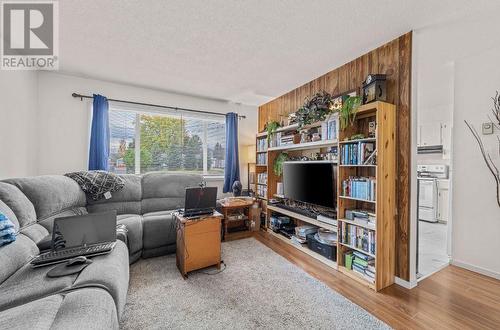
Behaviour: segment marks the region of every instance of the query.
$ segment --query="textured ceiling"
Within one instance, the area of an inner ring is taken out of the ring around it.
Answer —
[[[59,0],[60,34],[60,70],[66,73],[157,89],[257,105],[282,94],[410,30],[448,21],[498,8],[498,0],[352,0],[294,1],[274,0],[270,1],[192,0],[167,1],[91,0]]]

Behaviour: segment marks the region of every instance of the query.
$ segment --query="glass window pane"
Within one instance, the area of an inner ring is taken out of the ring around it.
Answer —
[[[135,120],[136,116],[134,112],[118,111],[109,111],[110,139],[110,148],[109,167],[110,171],[121,174],[130,173],[135,173]]]
[[[224,175],[225,157],[225,147],[226,143],[225,138],[225,122],[207,122],[207,141],[208,155],[207,160],[208,170],[208,174],[213,175]]]

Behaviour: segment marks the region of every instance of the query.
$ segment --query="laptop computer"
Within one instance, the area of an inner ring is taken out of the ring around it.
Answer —
[[[38,267],[47,265],[60,263],[72,258],[79,256],[94,256],[110,253],[116,244],[116,211],[99,213],[57,218],[54,221],[52,235],[52,246],[50,251],[40,254],[31,261],[32,267]]]
[[[216,207],[217,191],[217,187],[192,187],[186,188],[185,201],[184,217],[194,217],[213,213]]]

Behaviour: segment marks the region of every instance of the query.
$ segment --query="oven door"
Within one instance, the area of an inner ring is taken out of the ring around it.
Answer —
[[[419,188],[418,204],[419,210],[419,220],[429,221],[433,222],[437,221],[437,215],[436,217],[437,207],[437,188],[435,179],[423,178],[418,178]]]

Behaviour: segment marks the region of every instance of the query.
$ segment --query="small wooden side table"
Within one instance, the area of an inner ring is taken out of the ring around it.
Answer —
[[[176,220],[177,239],[176,260],[177,266],[184,279],[187,279],[188,272],[216,265],[220,270],[221,258],[221,226],[222,214],[215,212],[213,214],[196,218],[184,218],[182,214],[174,213]]]
[[[253,198],[252,200],[244,198],[229,198],[219,201],[221,206],[224,217],[223,222],[223,240],[226,240],[228,233],[228,224],[231,222],[243,222],[250,223],[250,209],[254,203]],[[237,217],[233,220],[231,219],[235,213],[239,213],[243,215],[241,219]],[[251,235],[251,229],[249,225],[247,227],[247,236]]]

